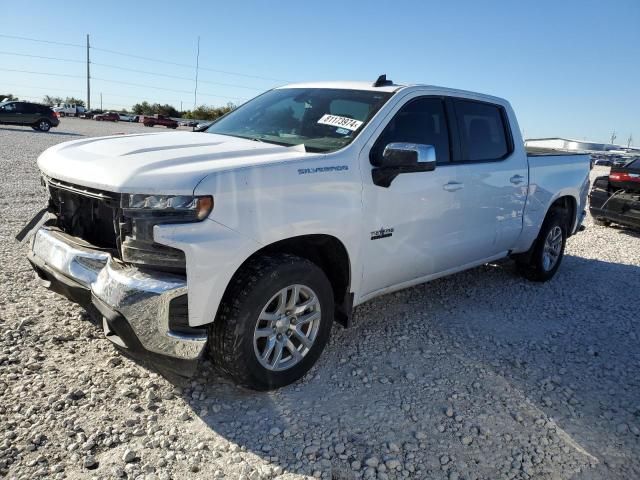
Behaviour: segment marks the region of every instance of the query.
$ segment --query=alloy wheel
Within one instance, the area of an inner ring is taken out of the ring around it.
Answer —
[[[318,297],[312,289],[305,285],[295,284],[282,289],[272,296],[260,313],[255,329],[253,342],[255,355],[261,365],[265,368],[272,371],[281,371],[289,369],[301,362],[311,349],[317,336],[321,320],[321,309]]]

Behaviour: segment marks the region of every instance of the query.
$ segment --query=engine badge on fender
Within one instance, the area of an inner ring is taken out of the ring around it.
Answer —
[[[378,230],[374,231],[371,232],[371,240],[375,240],[389,237],[393,236],[394,228],[386,228],[382,227]]]

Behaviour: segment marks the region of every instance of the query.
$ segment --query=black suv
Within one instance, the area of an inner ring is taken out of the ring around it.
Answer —
[[[60,122],[58,118],[50,107],[44,105],[19,101],[10,101],[0,103],[0,124],[21,125],[26,125],[30,126],[35,130],[39,130],[45,132],[49,131],[51,127],[57,127]]]

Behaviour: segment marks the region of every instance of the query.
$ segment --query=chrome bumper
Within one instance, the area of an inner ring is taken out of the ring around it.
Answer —
[[[110,254],[70,243],[61,232],[41,227],[34,235],[29,259],[39,273],[47,282],[49,287],[57,291],[62,291],[52,287],[51,282],[65,283],[62,293],[71,290],[84,294],[103,315],[103,324],[107,338],[122,346],[128,347],[127,340],[123,339],[117,330],[110,328],[109,318],[123,317],[145,351],[184,360],[197,360],[204,350],[207,338],[206,334],[189,335],[170,330],[169,313],[171,299],[187,293],[187,284],[183,277],[161,272],[147,272],[131,266],[123,265],[113,259]],[[66,295],[75,300],[78,295]]]

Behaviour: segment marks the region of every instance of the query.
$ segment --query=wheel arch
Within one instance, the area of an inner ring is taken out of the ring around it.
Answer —
[[[321,268],[329,280],[333,288],[335,308],[335,320],[345,327],[350,327],[353,305],[353,295],[350,291],[352,274],[349,254],[343,242],[334,236],[326,234],[307,234],[283,239],[264,246],[252,254],[238,267],[228,283],[223,298],[227,295],[227,291],[235,278],[247,263],[258,257],[263,255],[285,253],[295,255],[313,262]]]
[[[554,212],[561,211],[566,220],[565,226],[567,237],[571,236],[577,220],[577,200],[574,195],[568,193],[560,194],[550,202],[548,207],[545,212],[544,216],[541,216],[538,227],[535,234],[527,245],[526,250],[520,250],[510,256],[519,261],[528,261],[539,239],[540,230],[548,217]]]
[[[558,197],[551,203],[545,215],[544,220],[554,211],[560,211],[566,220],[566,228],[567,236],[571,236],[574,228],[577,217],[577,200],[573,195],[567,194]]]

